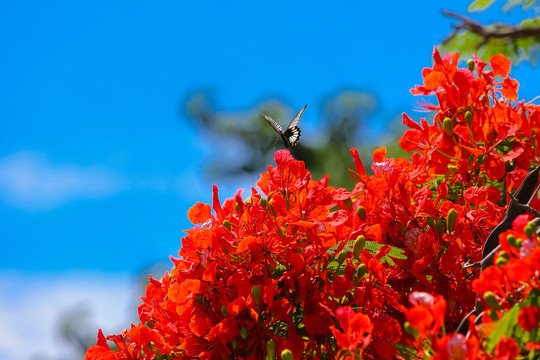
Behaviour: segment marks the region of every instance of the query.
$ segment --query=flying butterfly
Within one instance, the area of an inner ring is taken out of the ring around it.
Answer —
[[[301,130],[297,125],[304,111],[308,105],[305,105],[292,120],[284,132],[282,127],[274,120],[269,116],[263,113],[265,119],[280,136],[286,148],[290,146],[296,146],[298,143],[301,134]]]

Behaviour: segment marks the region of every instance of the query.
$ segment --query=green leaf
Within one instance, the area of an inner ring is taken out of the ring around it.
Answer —
[[[480,12],[485,10],[495,2],[497,0],[474,0],[469,6],[467,10],[469,12]]]
[[[535,2],[537,2],[537,0],[507,0],[506,4],[503,6],[502,11],[506,13],[512,11],[516,7],[521,6],[522,10],[526,12],[527,11],[532,7],[534,6]]]
[[[333,273],[337,273],[338,269],[340,266],[340,264],[336,261],[330,261],[327,267],[327,271],[328,270]]]
[[[422,359],[424,358],[418,356],[418,351],[413,347],[408,346],[400,343],[392,343],[393,345],[397,347],[398,353],[398,354],[404,358],[409,359]]]
[[[501,319],[495,323],[494,329],[486,340],[486,346],[485,348],[488,353],[492,353],[502,336],[502,335],[511,336],[513,330],[516,326],[518,321],[518,314],[522,305],[516,304],[507,313],[503,315]]]
[[[387,257],[390,257],[398,259],[407,259],[407,256],[405,254],[405,250],[401,249],[402,248],[394,247],[390,246],[390,251],[383,259]],[[370,241],[366,241],[365,246],[364,248],[374,254],[382,247],[384,246],[388,246],[390,245],[386,245],[375,242]]]
[[[530,18],[525,19],[519,23],[519,26],[522,27],[526,28],[535,27],[539,25],[540,25],[540,16],[536,17]]]
[[[391,258],[400,259],[407,259],[407,257],[404,250],[400,248],[378,243],[371,241],[366,241],[365,244],[364,249],[375,255],[380,248],[384,246],[389,246],[390,250],[389,253],[380,259],[381,262],[385,262],[394,267],[395,263]],[[348,240],[343,248],[343,251],[352,252],[356,240]],[[329,270],[335,273],[340,273],[338,263],[337,261],[332,261],[328,266]],[[339,248],[339,244],[327,250],[329,254],[335,254]]]
[[[354,246],[355,240],[348,240],[343,248],[343,250],[350,252],[352,252]],[[338,244],[328,249],[328,254],[333,254],[337,252],[339,248],[340,244]]]
[[[540,307],[540,290],[535,288],[536,289],[531,290],[527,297],[523,303],[524,306],[533,306]]]

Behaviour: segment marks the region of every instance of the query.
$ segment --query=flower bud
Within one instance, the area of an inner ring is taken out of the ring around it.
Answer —
[[[454,227],[456,223],[458,214],[456,210],[453,208],[451,208],[448,212],[446,220],[447,220],[447,229],[448,233],[451,233],[454,229]]]
[[[231,342],[231,345],[233,349],[237,350],[238,348],[238,341],[235,337]]]
[[[508,259],[507,259],[503,257],[499,256],[495,261],[495,265],[498,267],[500,267],[508,263]]]
[[[353,254],[355,258],[359,256],[365,245],[365,238],[363,235],[359,235],[361,236],[358,236],[354,244],[353,249]]]
[[[359,206],[357,209],[357,214],[361,220],[365,220],[366,218],[366,210],[364,206]]]
[[[345,198],[347,199],[343,200],[343,203],[347,209],[350,209],[352,206],[352,200],[349,198]]]
[[[524,231],[527,237],[531,238],[531,237],[535,234],[537,227],[535,223],[531,221],[524,227]]]
[[[204,296],[201,294],[196,294],[196,298],[195,296],[197,304],[201,305],[203,304],[203,300]]]
[[[437,220],[435,223],[435,228],[438,233],[441,234],[444,228],[444,225],[442,221],[441,220]]]
[[[427,218],[427,222],[430,227],[434,227],[435,225],[435,224],[434,220],[432,216],[430,216]]]
[[[262,197],[261,197],[259,201],[260,205],[264,208],[266,208],[268,203],[266,199]]]
[[[523,240],[519,238],[516,238],[513,234],[509,234],[507,237],[507,240],[510,245],[515,248],[519,250],[521,248]]]
[[[512,234],[508,234],[510,235],[507,235],[507,239],[506,239],[510,246],[517,248],[517,241],[516,237]]]
[[[362,278],[368,271],[366,266],[364,265],[366,264],[360,264],[356,270],[356,275],[358,278]]]
[[[472,126],[473,116],[472,112],[468,111],[466,111],[465,114],[465,119],[469,127]]]
[[[267,350],[267,359],[272,360],[274,360],[276,356],[276,344],[274,340],[273,339],[269,339],[266,344]]]
[[[242,327],[240,330],[240,335],[244,340],[247,339],[248,335],[249,335],[248,333],[248,329],[246,327]]]
[[[292,352],[288,349],[284,349],[281,353],[281,359],[284,360],[294,360]]]
[[[449,136],[454,136],[453,123],[452,119],[447,117],[443,121],[443,127],[445,131]]]
[[[269,208],[271,214],[274,216],[278,215],[277,214],[274,208],[270,202],[268,205],[268,209]]]
[[[252,198],[247,198],[244,202],[245,205],[250,206],[252,202],[251,199]]]
[[[415,337],[418,335],[418,331],[413,328],[411,324],[407,321],[404,324],[404,328],[407,333]]]
[[[483,298],[487,305],[488,304],[492,309],[497,310],[501,310],[500,305],[494,293],[490,291],[488,291],[484,293]]]
[[[221,310],[222,314],[224,317],[228,317],[229,315],[227,311],[227,307],[226,305],[222,305]]]
[[[467,67],[471,72],[474,71],[475,68],[475,64],[474,59],[471,58],[467,60]]]
[[[347,257],[347,252],[344,250],[342,250],[338,255],[337,260],[340,265],[344,262]]]
[[[260,305],[261,301],[261,288],[258,286],[256,285],[252,287],[251,292],[253,298],[256,305]]]
[[[499,319],[499,317],[496,310],[491,310],[487,311],[487,312],[490,318],[494,321],[498,321]]]
[[[231,224],[228,220],[224,220],[223,222],[223,226],[228,230],[230,231],[231,228]]]

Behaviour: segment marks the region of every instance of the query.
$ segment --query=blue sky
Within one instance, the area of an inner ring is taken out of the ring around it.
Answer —
[[[94,279],[110,278],[125,282],[126,276],[178,252],[183,230],[190,228],[186,212],[197,201],[210,202],[212,181],[202,177],[203,165],[212,155],[211,144],[178,109],[187,94],[202,88],[213,90],[219,111],[242,111],[269,97],[278,97],[295,109],[310,104],[302,119],[305,128],[316,127],[324,98],[340,89],[351,88],[374,92],[382,107],[374,122],[388,120],[404,111],[413,115],[414,98],[407,91],[421,80],[421,68],[430,66],[432,49],[451,29],[451,20],[441,15],[441,7],[465,13],[468,1],[429,1],[403,2],[348,1],[321,2],[305,1],[231,1],[119,1],[84,2],[60,1],[21,1],[0,3],[0,119],[3,129],[0,133],[0,235],[4,248],[0,257],[0,281],[10,279],[10,293],[40,296],[23,291],[21,283],[44,284],[72,273],[99,274]],[[539,71],[523,63],[511,73],[521,83],[520,96],[528,100],[538,95]],[[89,292],[99,293],[98,282],[85,274]],[[497,9],[479,16],[484,22],[500,17]],[[237,187],[253,186],[255,179],[244,179]],[[4,296],[0,306],[15,306]],[[74,283],[72,274],[66,284]]]
[[[432,48],[449,30],[451,21],[440,14],[441,2],[396,2],[391,6],[383,3],[343,1],[324,3],[278,1],[267,7],[253,2],[142,2],[19,2],[3,4],[0,26],[3,55],[0,59],[1,95],[0,117],[4,126],[0,141],[0,217],[0,232],[7,246],[0,268],[36,271],[59,271],[73,269],[97,269],[107,271],[134,271],[144,264],[166,259],[177,251],[183,229],[190,228],[185,213],[195,201],[209,201],[211,182],[201,176],[203,163],[211,155],[210,144],[178,110],[187,93],[209,87],[217,97],[219,110],[238,111],[252,107],[256,102],[276,95],[295,107],[310,103],[302,123],[316,125],[322,97],[348,86],[373,92],[378,96],[386,119],[411,109],[415,100],[407,91],[420,80],[421,68],[429,65]],[[450,2],[450,9],[464,12],[464,3]],[[527,85],[527,77],[521,77],[522,88]]]

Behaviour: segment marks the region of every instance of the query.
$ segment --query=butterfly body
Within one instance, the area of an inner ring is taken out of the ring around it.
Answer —
[[[308,105],[306,105],[300,110],[287,127],[285,131],[283,131],[282,127],[274,120],[268,115],[263,115],[265,119],[280,136],[286,148],[297,145],[301,134],[301,129],[297,126],[301,116],[304,111]]]

